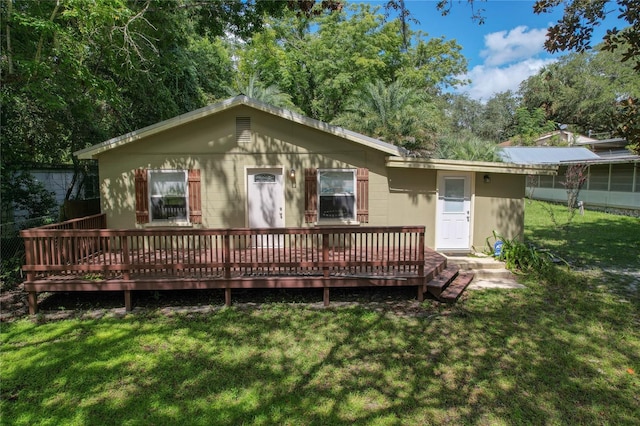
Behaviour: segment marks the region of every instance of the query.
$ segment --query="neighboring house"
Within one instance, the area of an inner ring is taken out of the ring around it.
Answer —
[[[67,191],[71,184],[74,174],[73,166],[59,165],[34,165],[25,169],[33,178],[43,186],[46,191],[52,194],[58,208],[62,208],[65,201]],[[82,189],[80,196],[81,199],[89,199],[97,197],[97,169],[93,166],[89,171],[89,175]],[[24,220],[28,217],[29,212],[14,207],[12,214],[12,221],[19,222]],[[51,214],[57,216],[57,211]]]
[[[573,164],[588,164],[588,177],[579,194],[578,200],[583,202],[586,206],[630,210],[640,210],[640,157],[631,153],[624,148],[626,142],[622,139],[611,140],[582,142],[579,147],[506,147],[502,149],[502,160],[524,165],[541,164],[553,164],[559,167],[557,176],[536,176],[528,180],[528,193],[531,198],[550,201],[567,202],[567,194],[563,183],[567,168]],[[583,146],[593,147],[593,152]]]
[[[242,96],[238,96],[109,140],[76,153],[80,159],[97,159],[99,163],[101,204],[109,228],[174,227],[230,228],[299,227],[333,225],[356,226],[425,225],[427,245],[441,251],[467,251],[482,249],[494,230],[509,239],[523,234],[525,183],[527,175],[553,176],[556,166],[524,165],[412,158],[399,147]]]
[[[564,146],[568,145],[569,146],[579,145],[596,141],[597,140],[586,136],[561,129],[543,134],[534,141],[537,146],[557,146],[559,145]]]
[[[561,129],[543,134],[537,138],[532,142],[537,146],[545,147],[548,146],[580,146],[583,144],[588,144],[593,142],[597,142],[597,140],[586,136]],[[507,140],[497,145],[500,147],[510,147],[515,145],[511,140]]]

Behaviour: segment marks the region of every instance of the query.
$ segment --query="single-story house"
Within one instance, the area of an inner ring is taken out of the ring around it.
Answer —
[[[74,153],[81,159],[98,160],[102,212],[106,214],[108,228],[198,227],[207,228],[274,228],[289,227],[422,225],[426,227],[425,245],[444,252],[468,252],[482,249],[493,230],[509,239],[523,234],[525,186],[526,175],[554,176],[557,167],[548,165],[524,165],[415,158],[400,147],[242,96],[238,96],[114,138]]]
[[[439,252],[468,252],[482,249],[495,231],[509,240],[523,235],[526,175],[554,175],[557,166],[523,165],[415,158],[398,146],[240,96],[131,132],[77,152],[79,158],[99,161],[101,214],[20,232],[25,241],[24,289],[28,292],[30,313],[37,312],[37,292],[66,291],[124,291],[126,309],[132,309],[132,293],[139,290],[224,289],[225,304],[230,305],[232,288],[322,288],[324,304],[328,305],[330,288],[343,287],[399,286],[415,288],[418,301],[428,294],[444,302],[454,302],[473,278],[473,274],[462,273]]]

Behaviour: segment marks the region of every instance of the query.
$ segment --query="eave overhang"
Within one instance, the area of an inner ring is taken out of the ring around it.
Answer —
[[[409,158],[396,156],[386,157],[386,166],[394,168],[424,169],[431,170],[464,171],[509,174],[532,175],[557,175],[558,165],[524,165],[511,163],[489,162],[484,162],[457,160],[435,159]]]
[[[406,153],[403,149],[388,143],[336,126],[304,116],[295,112],[269,105],[242,95],[222,101],[176,117],[142,128],[75,152],[73,153],[80,159],[96,159],[100,154],[118,147],[140,140],[176,127],[184,125],[232,108],[243,105],[338,137],[357,143],[393,156],[401,156]]]

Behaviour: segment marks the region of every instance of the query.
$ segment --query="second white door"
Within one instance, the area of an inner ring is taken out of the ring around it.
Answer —
[[[456,173],[440,172],[438,179],[438,193],[437,208],[436,231],[436,245],[438,250],[468,250],[470,246],[471,212],[471,174],[467,173]]]

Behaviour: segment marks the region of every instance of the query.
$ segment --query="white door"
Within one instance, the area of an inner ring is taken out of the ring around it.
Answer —
[[[437,208],[436,231],[436,245],[438,250],[470,250],[471,209],[471,174],[465,173],[441,172],[438,178],[438,193]]]
[[[277,228],[284,227],[284,188],[283,169],[278,167],[271,168],[247,168],[247,198],[248,226],[251,228]],[[281,238],[276,238],[266,236],[259,236],[251,243],[255,246],[260,247],[279,247],[281,244]]]

